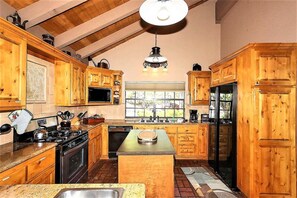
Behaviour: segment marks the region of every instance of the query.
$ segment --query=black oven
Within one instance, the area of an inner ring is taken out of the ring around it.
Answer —
[[[108,129],[108,137],[109,137],[108,141],[109,153],[108,151],[109,158],[117,158],[117,157],[116,153],[122,143],[125,139],[128,134],[133,128],[132,126],[109,126]]]
[[[80,137],[57,147],[56,176],[56,183],[83,183],[87,182],[88,172],[88,134],[85,134]]]

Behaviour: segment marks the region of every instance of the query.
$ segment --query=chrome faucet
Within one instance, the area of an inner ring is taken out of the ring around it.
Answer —
[[[151,121],[155,121],[156,119],[156,105],[154,103],[152,111],[153,113],[153,119],[152,117],[153,120]]]

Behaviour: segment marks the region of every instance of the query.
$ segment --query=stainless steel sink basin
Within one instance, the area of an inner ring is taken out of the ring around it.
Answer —
[[[57,198],[100,198],[122,198],[124,190],[123,188],[64,188],[54,197]]]

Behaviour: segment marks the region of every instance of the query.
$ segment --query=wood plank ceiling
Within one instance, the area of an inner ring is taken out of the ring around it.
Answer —
[[[87,0],[65,11],[61,7],[54,8],[49,12],[43,15],[52,14],[52,16],[38,24],[56,38],[59,45],[58,48],[61,48],[67,46],[71,47],[75,51],[84,52],[83,57],[89,56],[94,57],[146,31],[150,26],[145,27],[145,26],[138,30],[127,32],[125,36],[119,37],[116,33],[120,31],[124,32],[130,26],[137,23],[141,20],[140,16],[138,12],[139,7],[144,0]],[[8,4],[19,11],[20,16],[22,17],[21,13],[24,13],[33,8],[38,7],[37,4],[47,6],[50,0],[3,0]],[[185,0],[187,3],[190,9],[195,7],[207,1],[208,0]],[[83,29],[91,29],[83,32],[81,36],[75,36],[67,41],[72,32],[76,33],[76,27]],[[101,41],[107,42],[104,46],[96,48],[90,48],[91,44]],[[99,19],[101,17],[108,20],[101,22],[96,28],[96,22],[92,21],[92,19]],[[113,38],[116,42],[105,41],[109,38]],[[72,3],[79,0],[66,0]],[[61,14],[57,11],[62,9]],[[120,14],[114,14],[115,11]],[[52,0],[52,2],[60,0]],[[26,18],[22,18],[22,20],[26,20]],[[118,39],[114,39],[117,35]],[[64,44],[63,40],[67,40]],[[36,10],[38,13],[40,10]]]

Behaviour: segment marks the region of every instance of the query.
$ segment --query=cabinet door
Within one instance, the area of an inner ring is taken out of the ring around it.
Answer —
[[[88,73],[88,85],[91,87],[96,87],[101,86],[101,74],[97,71],[90,71],[86,72]]]
[[[35,178],[31,181],[28,183],[33,184],[55,184],[55,167],[53,164],[52,166],[42,172],[42,174],[41,174]]]
[[[182,158],[193,158],[193,159],[198,157],[197,139],[197,135],[195,134],[178,134],[177,144],[177,155]]]
[[[80,94],[80,89],[81,75],[80,67],[76,65],[72,65],[71,80],[71,104],[79,104]]]
[[[81,69],[80,74],[81,78],[80,76],[80,80],[81,80],[79,85],[80,87],[80,104],[85,104],[86,102],[86,84],[85,80],[86,78],[85,74],[86,76],[86,71],[85,69]]]
[[[95,138],[91,140],[89,140],[88,145],[88,169],[90,170],[93,166],[95,162],[95,149],[96,145],[95,147],[96,138]]]
[[[236,81],[237,77],[236,66],[236,60],[235,58],[233,59],[229,61],[228,61],[222,65],[221,66],[221,82],[227,83],[228,82],[232,82]]]
[[[253,134],[255,143],[254,154],[254,166],[253,170],[255,170],[254,180],[255,198],[261,195],[265,195],[268,197],[296,197],[296,138],[295,140],[296,133],[295,129],[296,115],[295,109],[296,105],[296,87],[284,86],[259,86],[254,91],[255,95],[254,114],[254,130]]]
[[[191,100],[191,104],[194,105],[205,105],[209,104],[209,99],[210,79],[210,72],[206,71],[201,71],[203,72],[190,72],[188,73],[189,77],[189,89]]]
[[[96,162],[100,160],[102,151],[102,136],[100,133],[96,138],[96,146],[95,144],[96,152],[95,150],[96,156]]]
[[[217,67],[211,69],[211,85],[214,86],[220,84],[221,71],[219,66],[215,66]]]
[[[208,125],[199,125],[198,130],[198,155],[199,159],[202,159],[207,160],[208,158]]]
[[[175,132],[175,134],[171,133],[169,133],[167,134],[170,141],[175,150],[177,150],[177,137],[176,139],[177,135]]]
[[[101,86],[106,87],[112,87],[113,85],[113,80],[112,75],[110,71],[103,71],[105,72],[101,72]]]
[[[8,110],[19,109],[25,106],[26,102],[26,42],[21,38],[17,35],[13,33],[8,30],[4,30],[0,27],[0,62],[0,66],[1,70],[0,75],[0,110]]]

